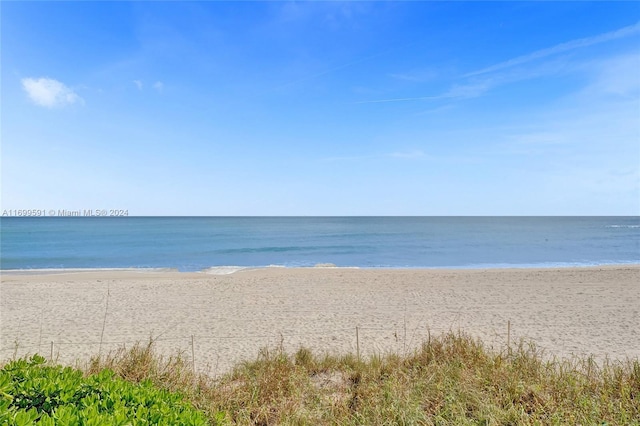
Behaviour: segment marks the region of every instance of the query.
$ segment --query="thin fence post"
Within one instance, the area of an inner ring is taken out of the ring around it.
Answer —
[[[405,313],[403,319],[403,327],[404,331],[403,342],[403,356],[406,355],[407,349],[407,330],[406,311],[406,301],[405,303]]]
[[[194,335],[191,335],[191,342],[192,360],[192,365],[193,373],[195,374],[196,371],[195,366],[195,360],[194,341]]]
[[[359,339],[359,328],[360,327],[356,326],[356,340],[357,358],[359,362],[360,360],[360,356]]]
[[[53,362],[54,343],[55,342],[51,341],[50,350],[50,361]]]
[[[99,356],[101,356],[101,352],[103,341],[104,334],[108,312],[109,303],[110,289],[110,282],[109,280],[107,287],[107,293],[106,298],[105,311],[103,321],[99,347]]]
[[[507,329],[507,345],[508,353],[511,354],[510,341],[510,328],[511,330],[510,320],[508,320]]]

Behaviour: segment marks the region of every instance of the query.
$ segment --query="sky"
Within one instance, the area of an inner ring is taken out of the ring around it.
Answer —
[[[382,2],[29,2],[3,1],[0,6],[1,32],[1,210],[122,209],[133,215],[263,216],[270,215],[640,215],[640,2]]]

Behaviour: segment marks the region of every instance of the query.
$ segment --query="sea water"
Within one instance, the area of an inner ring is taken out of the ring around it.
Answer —
[[[305,267],[320,264],[333,264],[340,267],[389,268],[460,268],[577,266],[640,263],[640,216],[628,217],[63,217],[24,218],[7,216],[0,219],[0,270],[99,268],[173,268],[183,271],[229,271],[235,269],[221,267],[262,267],[266,266]]]

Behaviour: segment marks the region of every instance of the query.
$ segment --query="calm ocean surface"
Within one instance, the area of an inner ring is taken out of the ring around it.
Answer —
[[[0,269],[99,268],[176,268],[182,271],[196,271],[223,266],[312,266],[322,262],[344,267],[436,268],[441,267],[469,268],[474,267],[545,267],[640,263],[640,217],[140,217],[106,218],[93,217],[49,218],[0,218],[1,253]]]

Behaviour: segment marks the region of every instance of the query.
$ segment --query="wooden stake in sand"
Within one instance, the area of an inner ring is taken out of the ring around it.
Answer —
[[[104,334],[108,312],[109,301],[110,291],[110,282],[108,282],[107,293],[106,297],[105,312],[103,320],[102,329],[100,338],[99,351],[99,355],[101,355],[101,351],[102,347]]]
[[[510,320],[508,320],[507,329],[507,347],[509,355],[511,353],[510,342],[510,328],[511,328],[510,324]]]
[[[359,362],[360,360],[360,356],[359,339],[359,329],[357,325],[356,328],[356,340],[357,358]]]
[[[191,340],[192,358],[192,365],[193,373],[195,374],[195,360],[194,341],[194,335],[191,335]]]

